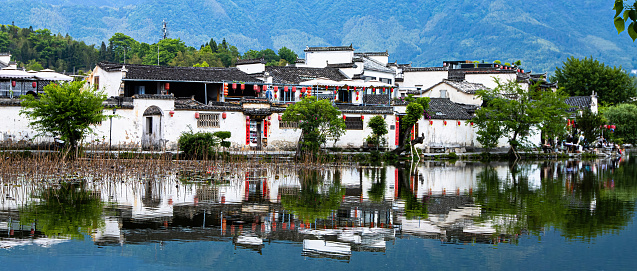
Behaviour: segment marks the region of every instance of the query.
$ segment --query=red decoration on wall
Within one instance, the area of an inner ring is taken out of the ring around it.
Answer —
[[[284,92],[288,92],[288,86],[284,86]]]
[[[173,117],[173,116],[175,112],[173,111],[169,111],[170,116]],[[197,112],[196,114],[198,114]]]
[[[226,112],[223,112],[222,114],[222,118],[225,119],[226,119],[227,115],[226,116]]]
[[[470,125],[473,126],[474,124],[474,122],[470,122]]]
[[[460,126],[461,125],[461,121],[457,121],[458,126]]]
[[[444,121],[444,125],[446,126],[447,125],[447,121],[445,119]]]
[[[37,87],[37,83],[36,82],[32,82],[32,87],[35,88]]]
[[[232,88],[236,90],[237,86],[236,82],[233,82],[232,84]]]
[[[400,125],[399,124],[399,116],[396,116],[396,120],[395,133],[395,145],[398,146],[399,146],[400,133],[399,130]]]
[[[343,120],[346,120],[346,116],[344,114],[343,116]]]
[[[296,86],[293,86],[292,88],[292,92],[295,93],[296,91]]]
[[[364,120],[364,116],[362,114],[361,116],[361,120]]]
[[[199,112],[195,112],[195,118],[198,119],[200,118],[200,116]]]
[[[245,89],[245,85],[243,82],[240,87],[241,90],[244,90]]]
[[[274,86],[273,89],[273,90],[275,93],[278,92],[278,86]]]
[[[165,90],[170,90],[170,83],[165,83]]]
[[[16,81],[12,81],[12,83],[11,81],[12,87],[16,87],[17,82]]]
[[[278,115],[278,120],[281,121],[282,119],[282,115]]]
[[[268,86],[267,85],[263,85],[263,91],[266,92],[268,88]]]
[[[250,123],[249,116],[246,116],[246,145],[249,145],[250,143]]]
[[[434,125],[433,124],[433,121],[431,119],[429,122],[430,126]]]

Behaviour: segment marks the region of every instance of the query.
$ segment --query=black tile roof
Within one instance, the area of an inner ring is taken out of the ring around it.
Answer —
[[[278,84],[298,84],[301,82],[311,80],[318,78],[325,78],[336,81],[341,81],[348,78],[338,69],[329,67],[323,68],[295,67],[287,66],[283,67],[267,66],[266,70],[273,78],[273,83]]]
[[[363,96],[363,103],[366,104],[378,104],[389,105],[390,98],[389,95],[385,94],[366,94],[364,95]]]
[[[386,51],[384,52],[368,52],[354,53],[354,55],[359,56],[389,56],[388,52]]]
[[[171,94],[167,95],[155,94],[136,94],[131,97],[134,99],[145,99],[164,100],[168,100],[175,99],[175,97]]]
[[[358,114],[393,114],[393,107],[387,106],[360,105],[342,104],[336,104],[337,109],[343,113]]]
[[[266,63],[264,58],[261,58],[257,59],[243,59],[237,60],[236,65],[249,64],[264,64]]]
[[[255,78],[236,68],[193,67],[183,67],[161,66],[142,65],[114,63],[99,63],[98,66],[107,71],[112,71],[121,70],[123,66],[127,70],[125,80],[145,80],[168,81],[195,82],[218,82],[229,81],[252,82],[263,82]]]
[[[568,105],[572,107],[567,110],[567,112],[571,112],[578,111],[582,109],[590,108],[592,100],[592,96],[574,96],[572,97],[568,97],[564,102]]]
[[[475,94],[477,90],[487,90],[488,88],[482,84],[478,83],[473,83],[465,81],[443,80],[443,82],[457,89],[462,92],[469,94]],[[428,90],[431,89],[430,87]]]
[[[219,102],[215,102],[207,105],[198,101],[190,99],[177,99],[175,102],[175,109],[184,110],[195,110],[218,111],[232,111],[241,112],[242,108],[240,105],[228,103]]]
[[[364,70],[369,70],[382,72],[389,73],[395,73],[394,69],[389,68],[387,67],[382,63],[369,57],[364,56],[363,59],[364,66]]]
[[[350,46],[343,46],[323,47],[306,47],[305,52],[312,51],[354,51],[354,49],[352,45],[348,45]]]
[[[353,63],[339,63],[337,64],[327,64],[327,67],[334,68],[355,68],[358,66]]]
[[[428,112],[432,120],[433,119],[443,119],[464,120],[472,119],[472,115],[468,114],[466,109],[459,104],[452,102],[447,98],[431,98],[430,100]]]

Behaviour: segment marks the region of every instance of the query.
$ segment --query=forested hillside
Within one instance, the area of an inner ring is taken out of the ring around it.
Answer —
[[[179,39],[163,39],[156,43],[150,44],[138,41],[122,33],[116,33],[98,47],[87,45],[82,41],[77,41],[68,35],[54,35],[47,29],[20,28],[12,25],[0,25],[0,52],[11,52],[13,58],[20,67],[24,67],[29,70],[40,70],[44,68],[49,68],[61,72],[80,72],[91,70],[98,61],[121,62],[135,64],[183,66],[203,66],[226,67],[233,66],[239,58],[264,58],[268,65],[285,65],[296,60],[297,56],[294,52],[284,47],[278,50],[278,54],[273,49],[255,50],[249,50],[242,55],[235,46],[231,45],[224,39],[219,43],[211,39],[197,48],[189,46]]]
[[[4,0],[0,23],[51,29],[53,33],[69,34],[75,38],[98,46],[120,31],[140,42],[151,44],[158,42],[162,35],[161,28],[163,19],[168,23],[169,37],[183,41],[184,45],[198,47],[212,39],[225,41],[236,46],[238,52],[243,53],[251,49],[259,50],[286,47],[301,55],[305,46],[333,46],[353,44],[360,51],[390,51],[390,60],[422,66],[440,65],[443,60],[513,61],[518,60],[535,71],[552,71],[569,56],[580,58],[591,56],[612,66],[622,66],[627,69],[637,68],[637,47],[627,35],[618,35],[613,25],[613,1],[548,1],[496,0],[466,1],[412,0],[404,1],[336,0],[327,2],[303,0],[266,0],[260,1],[236,0],[141,0],[129,1],[119,0],[91,1],[69,0]]]

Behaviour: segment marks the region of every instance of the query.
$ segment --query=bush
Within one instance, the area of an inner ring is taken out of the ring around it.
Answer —
[[[230,132],[215,132],[214,134],[209,132],[200,132],[194,133],[192,130],[187,132],[183,132],[178,139],[178,144],[181,151],[190,159],[204,159],[212,157],[216,152],[218,146],[230,147],[230,142],[224,141],[222,140],[230,137]]]

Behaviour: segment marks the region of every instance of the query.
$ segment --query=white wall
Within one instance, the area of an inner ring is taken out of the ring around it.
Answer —
[[[448,78],[448,71],[423,71],[413,72],[409,71],[404,73],[403,81],[401,84],[401,88],[405,88],[416,89],[416,87],[421,87],[422,91],[439,83]]]
[[[261,63],[254,63],[252,64],[241,64],[236,66],[236,68],[248,74],[260,73],[265,71],[265,64]]]
[[[319,68],[326,67],[328,63],[331,64],[347,63],[351,63],[355,52],[347,50],[349,51],[313,51],[305,52],[306,58],[305,56],[306,66],[309,67],[315,67]]]
[[[89,86],[96,87],[95,83],[96,83],[95,77],[99,76],[99,89],[105,92],[108,97],[115,96],[119,96],[119,91],[122,80],[122,72],[120,71],[107,72],[102,69],[98,66],[96,66],[92,74],[88,77]]]
[[[492,74],[465,74],[465,81],[473,83],[478,83],[482,84],[488,88],[494,89],[498,86],[495,82],[495,78],[499,79],[501,83],[505,83],[509,81],[514,81],[518,78],[515,73],[508,73],[504,74],[498,73]]]
[[[460,91],[453,87],[445,83],[437,85],[421,95],[414,95],[416,96],[423,97],[438,98],[442,98],[441,93],[442,89],[446,91],[446,97],[450,99],[452,102],[457,103],[477,105],[482,105],[482,99],[478,97],[474,94],[468,94],[464,92]]]

